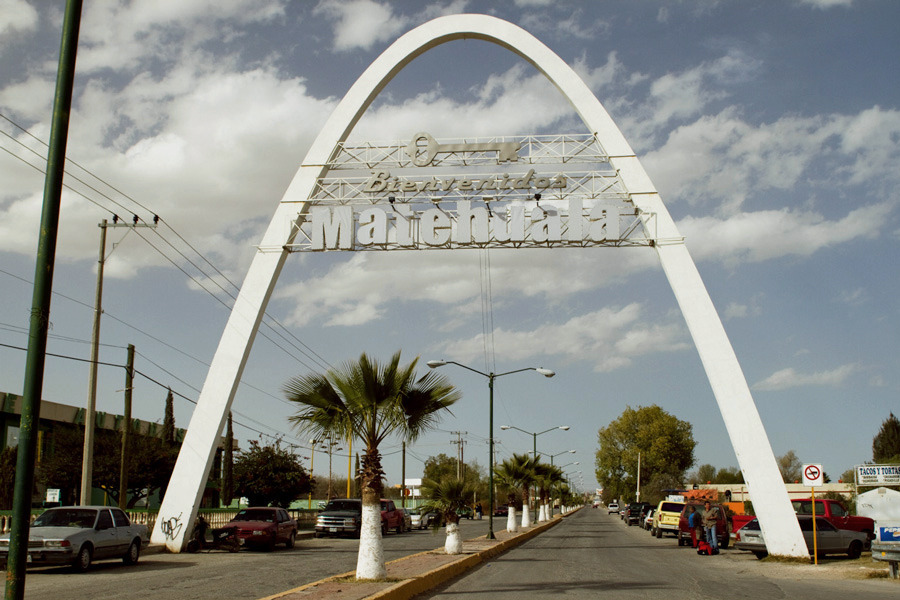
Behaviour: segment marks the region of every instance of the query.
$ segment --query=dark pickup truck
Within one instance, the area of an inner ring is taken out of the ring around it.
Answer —
[[[347,535],[359,538],[362,520],[362,504],[360,499],[336,499],[328,502],[324,509],[318,514],[315,527],[315,537]],[[382,534],[386,534],[388,530],[395,529],[398,533],[402,533],[406,527],[402,511],[396,508],[392,500],[381,499]]]

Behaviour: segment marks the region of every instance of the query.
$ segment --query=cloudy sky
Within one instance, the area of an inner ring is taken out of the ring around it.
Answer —
[[[899,412],[898,313],[900,98],[895,61],[900,52],[900,5],[892,0],[833,0],[653,2],[567,1],[180,0],[152,2],[96,1],[84,3],[51,316],[50,352],[70,358],[48,357],[43,396],[49,401],[85,405],[100,221],[113,215],[162,218],[157,229],[109,229],[100,360],[122,365],[129,342],[137,348],[135,417],[162,420],[165,387],[175,390],[177,425],[187,426],[197,396],[233,299],[272,213],[325,119],[363,70],[398,36],[433,17],[460,12],[487,13],[511,21],[537,36],[585,79],[636,151],[679,227],[736,349],[776,456],[793,449],[804,462],[822,463],[831,478],[871,458],[871,440],[890,411]],[[596,433],[629,407],[657,404],[694,426],[697,465],[737,466],[727,433],[682,317],[652,249],[561,250],[292,254],[269,306],[270,326],[256,342],[234,409],[239,437],[306,444],[285,420],[293,412],[280,390],[287,377],[340,364],[365,352],[384,358],[401,348],[405,358],[456,360],[486,372],[542,365],[558,372],[553,380],[525,372],[496,380],[495,411],[500,458],[530,449],[532,438],[501,423],[534,432],[569,425],[538,437],[538,450],[582,463],[566,469],[591,490]],[[27,328],[63,3],[0,0],[0,290],[0,391],[22,393]],[[573,109],[530,65],[498,46],[471,40],[448,43],[416,59],[388,85],[350,136],[357,141],[407,140],[418,131],[448,137],[585,132]],[[464,432],[466,459],[487,463],[487,380],[451,365],[444,370],[465,395],[437,430],[409,448],[406,476],[419,476],[423,459],[440,452],[455,455],[454,432]],[[122,413],[123,370],[105,366],[99,371],[98,410]],[[384,447],[389,483],[400,482],[399,441]],[[335,458],[335,471],[346,472],[346,458]],[[316,473],[327,474],[322,457],[316,454]]]

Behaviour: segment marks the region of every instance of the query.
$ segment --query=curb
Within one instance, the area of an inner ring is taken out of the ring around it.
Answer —
[[[534,526],[527,531],[517,534],[486,549],[472,553],[427,572],[408,578],[366,597],[365,600],[407,600],[414,597],[466,572],[470,569],[526,541],[551,528],[579,509],[577,509],[564,515],[557,515],[550,521]],[[355,570],[335,575],[260,599],[261,600],[277,600],[292,594],[301,593],[317,586],[337,580],[355,577]],[[387,563],[389,565],[408,560],[419,556],[433,553],[435,551],[426,551],[403,557]]]

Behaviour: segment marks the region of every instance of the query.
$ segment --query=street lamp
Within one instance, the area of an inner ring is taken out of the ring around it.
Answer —
[[[514,429],[533,436],[533,452],[536,459],[537,457],[536,442],[537,436],[557,429],[566,431],[570,429],[568,425],[553,427],[540,432],[530,432],[515,426],[505,425],[501,425],[501,430]],[[537,520],[537,502],[535,502],[535,523]]]
[[[494,447],[493,430],[493,393],[494,379],[506,375],[532,370],[548,378],[555,376],[555,371],[541,367],[530,367],[499,373],[486,373],[455,361],[439,360],[431,360],[426,363],[429,368],[438,368],[450,364],[458,366],[488,378],[489,384],[489,459],[488,463],[489,469],[489,527],[487,539],[496,539],[493,530],[494,497],[493,468]]]

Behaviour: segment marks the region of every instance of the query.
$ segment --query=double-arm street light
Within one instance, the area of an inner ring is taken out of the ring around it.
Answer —
[[[439,360],[432,360],[425,363],[432,369],[451,364],[458,366],[488,378],[489,386],[489,459],[488,463],[489,471],[489,527],[487,539],[496,539],[493,530],[494,496],[493,465],[494,449],[493,426],[493,396],[494,378],[526,371],[534,371],[548,378],[555,376],[554,371],[540,367],[528,367],[500,373],[486,373],[455,361]]]
[[[533,436],[533,453],[536,459],[537,457],[536,442],[537,436],[556,430],[562,430],[566,431],[570,429],[568,425],[554,427],[538,432],[530,432],[515,426],[506,425],[502,425],[500,430],[514,429]],[[535,502],[535,521],[537,521],[537,502]]]

